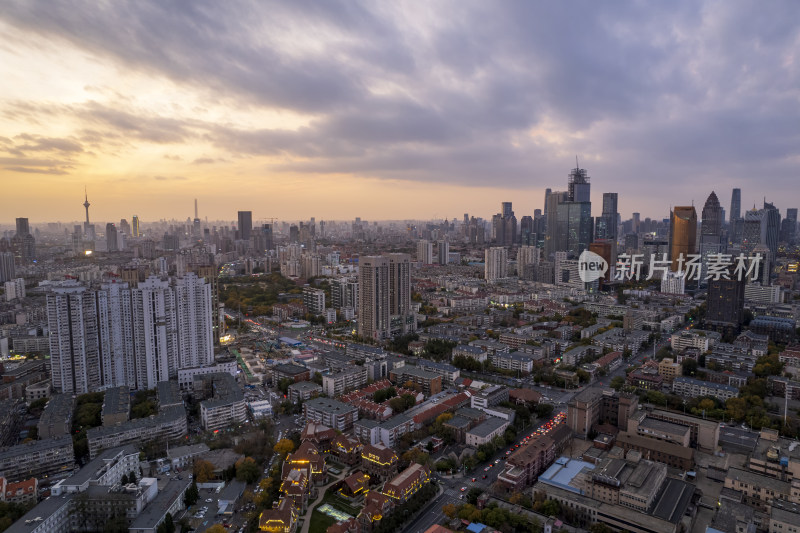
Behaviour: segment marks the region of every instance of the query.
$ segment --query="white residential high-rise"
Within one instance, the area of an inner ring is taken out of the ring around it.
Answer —
[[[67,282],[53,290],[46,298],[51,362],[51,380],[53,388],[62,393],[79,394],[102,389],[102,366],[99,354],[97,307],[93,292],[87,291],[85,287]]]
[[[491,283],[499,279],[508,278],[508,250],[504,247],[492,247],[485,250],[485,278],[487,282]]]
[[[427,240],[421,240],[417,242],[417,261],[425,265],[433,264],[433,243]]]
[[[673,272],[669,271],[661,278],[661,292],[669,294],[685,294],[685,278],[683,273]]]
[[[15,278],[15,271],[14,254],[11,252],[0,252],[0,282],[5,282]]]
[[[5,283],[5,298],[7,302],[17,299],[24,299],[26,296],[25,283],[24,278],[15,278]]]
[[[151,275],[134,290],[132,296],[136,358],[137,362],[137,384],[139,388],[146,389],[155,388],[157,381],[165,381],[177,376],[178,358],[177,317],[175,306],[175,296],[168,282]]]
[[[179,369],[206,366],[214,363],[213,346],[211,285],[191,272],[173,283],[152,276],[135,289],[130,289],[127,283],[112,282],[102,284],[100,290],[91,290],[70,281],[59,285],[47,296],[47,305],[53,387],[60,392],[80,394],[125,385],[133,389],[151,389],[160,381],[176,377]]]
[[[178,368],[192,368],[214,364],[212,321],[212,299],[211,284],[193,273],[187,273],[184,277],[177,280],[175,287],[178,334],[178,347],[179,355]]]
[[[344,277],[332,280],[331,285],[331,292],[332,306],[336,309],[350,308],[354,309],[358,307],[358,280],[353,278]]]
[[[438,265],[447,265],[449,261],[449,242],[445,240],[440,240],[437,245],[438,259]]]
[[[137,388],[136,377],[136,364],[134,346],[133,323],[131,300],[131,291],[126,283],[113,282],[103,284],[97,294],[100,330],[100,343],[104,372],[104,383],[109,387],[126,385],[132,388]]]

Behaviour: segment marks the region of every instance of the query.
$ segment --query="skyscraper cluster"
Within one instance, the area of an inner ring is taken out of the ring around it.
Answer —
[[[78,394],[126,385],[133,389],[151,389],[159,382],[177,377],[177,370],[213,364],[212,303],[211,285],[191,272],[180,278],[170,281],[151,276],[134,288],[123,282],[108,282],[95,289],[72,282],[65,282],[53,288],[46,300],[53,388],[60,392]]]

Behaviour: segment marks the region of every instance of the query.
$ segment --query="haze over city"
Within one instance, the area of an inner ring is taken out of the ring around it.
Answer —
[[[5,198],[14,198],[1,219],[6,224],[23,215],[33,222],[81,220],[84,185],[88,188],[94,219],[114,221],[136,212],[145,221],[193,216],[192,200],[198,197],[202,219],[233,220],[236,210],[251,209],[255,218],[380,219],[458,218],[466,212],[489,218],[501,201],[512,200],[519,214],[543,208],[545,188],[561,188],[577,156],[593,181],[594,216],[603,192],[619,192],[619,210],[624,219],[635,211],[656,219],[668,218],[670,205],[701,205],[712,188],[726,204],[732,187],[742,188],[742,207],[761,206],[764,195],[781,208],[800,204],[796,186],[800,124],[800,67],[798,60],[800,6],[796,3],[686,2],[624,4],[441,2],[432,3],[194,2],[185,4],[10,1],[0,11],[0,73],[0,178]]]

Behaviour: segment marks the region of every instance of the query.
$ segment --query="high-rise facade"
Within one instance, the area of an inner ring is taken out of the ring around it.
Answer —
[[[603,193],[603,199],[602,212],[601,216],[597,218],[595,225],[595,240],[608,240],[616,242],[618,237],[618,228],[617,221],[619,217],[618,210],[618,193]]]
[[[485,278],[487,282],[491,283],[504,278],[508,278],[508,250],[504,247],[493,247],[485,249]]]
[[[74,283],[65,283],[55,288],[47,297],[47,307],[53,388],[61,392],[79,394],[120,386],[142,389],[154,388],[157,382],[176,377],[178,369],[213,365],[212,301],[211,285],[190,272],[172,283],[152,276],[132,290],[126,283],[105,283],[96,291]]]
[[[502,202],[501,208],[501,212],[493,216],[492,223],[492,233],[493,241],[499,245],[508,246],[514,246],[517,242],[517,221],[512,206],[512,202]]]
[[[212,316],[213,316],[212,291],[211,284],[190,272],[177,279],[174,288],[175,293],[178,334],[178,368],[191,368],[210,365],[214,363],[213,350]]]
[[[140,237],[141,235],[140,222],[138,215],[133,215],[132,218],[131,226],[132,236],[135,237]]]
[[[449,242],[445,240],[440,240],[437,245],[438,265],[447,265],[449,262]]]
[[[358,332],[361,337],[382,340],[388,336],[390,315],[389,310],[389,264],[387,258],[380,256],[366,256],[359,259],[358,283],[359,287],[358,302]]]
[[[729,216],[729,220],[732,225],[735,220],[741,218],[741,189],[735,187],[732,191],[731,204]]]
[[[677,271],[681,268],[680,263],[681,257],[685,261],[689,261],[689,255],[696,254],[697,213],[694,206],[675,206],[671,212],[670,223],[670,250],[671,270]]]
[[[701,243],[711,243],[718,244],[720,240],[722,228],[722,208],[720,203],[716,194],[712,191],[706,201],[702,210],[701,233]]]
[[[350,308],[355,309],[359,306],[358,301],[359,288],[357,279],[344,277],[332,280],[331,285],[331,292],[332,306],[336,309]]]
[[[424,265],[428,265],[433,264],[433,245],[431,241],[425,240],[421,240],[417,242],[417,260]]]
[[[50,352],[51,356],[51,380],[53,388],[62,393],[79,394],[102,389],[104,371],[100,357],[99,344],[98,314],[94,294],[81,285],[65,285],[54,290],[47,298],[47,306]]]
[[[517,266],[518,278],[526,280],[534,280],[536,277],[536,267],[538,266],[540,257],[540,249],[534,246],[523,245],[518,249],[517,256]]]
[[[29,223],[27,218],[16,218],[16,233],[11,240],[11,244],[16,263],[19,264],[27,264],[33,262],[36,256],[35,239],[31,233]]]
[[[118,241],[117,230],[116,226],[112,223],[106,223],[106,248],[108,252],[113,252],[118,251]]]
[[[250,240],[253,226],[252,219],[252,211],[238,211],[238,224],[237,228],[238,232],[239,240],[248,241]]]
[[[411,307],[411,260],[409,254],[394,253],[387,255],[389,270],[389,303],[390,325],[389,337],[416,331],[416,316]]]
[[[15,278],[15,273],[14,254],[11,252],[0,252],[0,284]]]
[[[786,217],[781,222],[780,241],[790,244],[793,244],[795,240],[797,227],[797,222],[798,208],[788,208],[786,211]]]
[[[520,226],[519,244],[522,246],[528,246],[535,245],[537,241],[537,234],[534,222],[534,218],[528,215],[521,217]]]

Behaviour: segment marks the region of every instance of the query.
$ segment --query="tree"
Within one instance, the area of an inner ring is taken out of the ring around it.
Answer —
[[[542,418],[549,418],[552,414],[554,407],[553,405],[545,403],[539,403],[536,408],[537,417]]]
[[[184,495],[184,502],[187,508],[195,504],[199,498],[199,490],[195,481],[193,481],[189,488],[186,491]]]
[[[681,363],[682,367],[682,374],[685,376],[695,376],[698,368],[698,363],[694,360],[689,358],[685,358]]]
[[[199,483],[205,483],[214,478],[214,472],[215,468],[213,464],[205,460],[199,459],[195,461],[193,470],[194,474],[194,479]]]
[[[253,458],[249,457],[245,457],[236,462],[236,479],[249,484],[255,482],[258,478],[260,474],[260,470],[259,466]]]
[[[293,452],[295,448],[294,443],[291,439],[283,438],[276,443],[274,447],[274,452],[281,455],[285,455]]]
[[[205,530],[205,533],[227,533],[227,530],[220,524],[215,524],[209,528]]]
[[[590,533],[613,533],[613,530],[609,526],[605,524],[600,522],[595,522],[597,523],[592,524],[589,529]]]
[[[453,504],[444,504],[446,505],[442,506],[442,511],[447,517],[451,519],[455,518],[455,517],[457,513],[457,507]]]
[[[611,379],[610,383],[610,387],[617,391],[618,391],[623,387],[625,383],[625,379],[621,376],[616,376]]]

